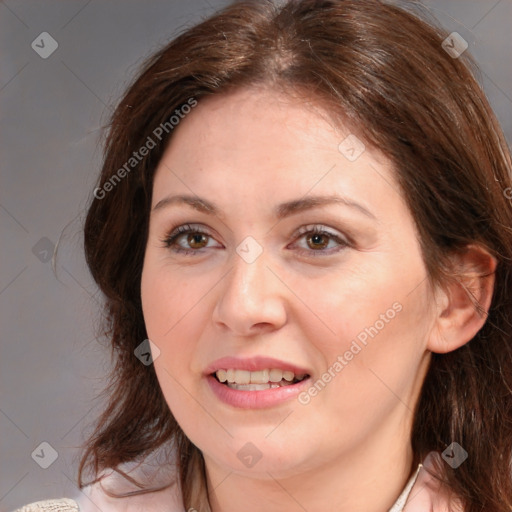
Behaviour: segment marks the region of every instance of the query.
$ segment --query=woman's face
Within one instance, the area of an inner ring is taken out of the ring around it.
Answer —
[[[319,113],[275,92],[252,89],[203,99],[180,123],[156,171],[149,234],[142,276],[142,302],[148,337],[161,352],[154,352],[156,374],[170,409],[186,435],[203,452],[207,466],[254,475],[269,472],[277,478],[301,473],[342,460],[356,464],[363,452],[384,456],[392,450],[407,450],[413,410],[429,362],[428,337],[433,328],[432,299],[411,214],[403,200],[389,161],[380,153],[365,147],[347,130],[337,130]]]

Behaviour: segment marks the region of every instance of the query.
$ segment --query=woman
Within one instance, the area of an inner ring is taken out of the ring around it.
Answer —
[[[238,2],[179,36],[149,61],[114,112],[106,147],[104,165],[85,224],[85,250],[92,274],[104,294],[116,364],[108,405],[86,447],[79,470],[80,498],[28,506],[25,510],[189,510],[223,512],[234,510],[467,511],[503,511],[512,509],[510,464],[512,440],[511,361],[512,222],[510,154],[498,123],[458,48],[460,41],[433,28],[409,12],[376,0],[301,0],[278,7],[268,2]]]

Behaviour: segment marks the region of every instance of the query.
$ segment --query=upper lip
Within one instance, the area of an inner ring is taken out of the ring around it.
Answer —
[[[286,371],[293,371],[295,375],[310,374],[308,370],[288,362],[265,356],[258,356],[247,358],[232,357],[228,356],[219,359],[210,364],[205,370],[206,375],[212,374],[221,369],[237,369],[251,371],[259,371],[267,369],[280,369]]]

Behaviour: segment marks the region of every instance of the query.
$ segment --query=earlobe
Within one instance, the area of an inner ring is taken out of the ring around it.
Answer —
[[[427,348],[436,353],[445,353],[455,350],[470,341],[485,324],[491,304],[493,295],[497,262],[496,258],[480,246],[471,244],[466,247],[464,251],[453,255],[451,259],[454,279],[444,285],[442,289],[436,290],[436,313],[435,324],[428,341]]]

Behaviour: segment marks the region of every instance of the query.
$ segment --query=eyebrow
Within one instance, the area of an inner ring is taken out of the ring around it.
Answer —
[[[277,205],[274,209],[274,214],[276,218],[280,220],[289,216],[318,207],[336,204],[349,207],[357,211],[374,220],[378,220],[372,212],[362,205],[349,199],[335,195],[319,195],[317,196],[311,196],[290,201]],[[221,209],[214,204],[204,199],[197,196],[187,195],[172,195],[164,198],[157,203],[152,210],[154,212],[173,205],[187,205],[202,213],[219,216],[223,213]]]

